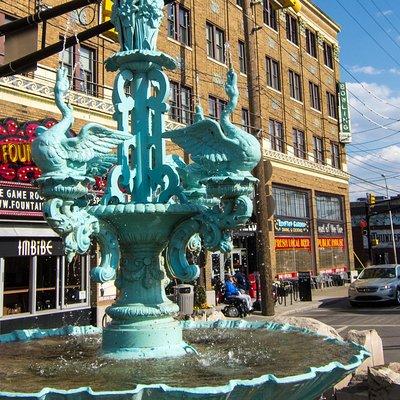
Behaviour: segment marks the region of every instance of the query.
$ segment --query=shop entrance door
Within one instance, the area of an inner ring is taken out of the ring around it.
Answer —
[[[213,273],[213,277],[219,276],[222,282],[225,280],[225,275],[228,273],[234,275],[237,269],[243,267],[246,273],[247,267],[247,248],[235,248],[229,253],[214,252],[212,255],[213,264],[212,267]]]

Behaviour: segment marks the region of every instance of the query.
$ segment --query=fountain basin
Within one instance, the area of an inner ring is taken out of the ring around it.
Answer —
[[[355,344],[350,344],[351,352],[347,364],[333,361],[321,366],[311,367],[304,373],[291,376],[277,377],[271,373],[249,379],[227,379],[227,384],[215,386],[183,387],[169,386],[165,384],[139,384],[134,390],[114,391],[95,391],[88,387],[82,387],[70,390],[61,390],[49,388],[45,388],[36,393],[0,392],[0,400],[7,399],[45,400],[72,399],[131,399],[135,400],[144,399],[229,399],[270,400],[288,399],[311,400],[342,379],[360,365],[369,354],[363,347]],[[241,320],[202,322],[185,321],[181,324],[184,330],[205,329],[248,330],[285,333],[298,333],[304,335],[317,336],[308,330],[284,324],[278,324],[271,322],[249,322]],[[39,330],[39,329],[19,331],[4,335],[0,335],[0,344],[18,341],[26,341],[54,336],[73,335],[87,335],[101,332],[101,328],[89,327],[65,327],[60,329]],[[330,338],[323,338],[338,346],[346,346],[345,342]],[[304,353],[315,351],[315,348],[304,348]],[[190,370],[184,372],[190,375]]]

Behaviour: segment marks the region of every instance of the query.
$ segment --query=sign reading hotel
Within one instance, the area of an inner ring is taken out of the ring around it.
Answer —
[[[278,250],[290,250],[297,249],[310,250],[311,248],[311,240],[310,238],[298,237],[276,237],[275,240],[275,249]]]
[[[284,218],[275,218],[275,233],[280,234],[309,234],[310,231],[309,222],[308,220],[300,220]]]
[[[342,82],[338,82],[338,91],[339,113],[339,118],[340,126],[339,139],[341,143],[347,144],[352,142],[351,131],[350,114],[349,107],[348,94],[347,90],[346,83]]]

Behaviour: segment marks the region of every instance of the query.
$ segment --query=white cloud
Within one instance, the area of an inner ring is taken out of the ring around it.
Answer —
[[[389,72],[392,74],[396,75],[400,75],[400,68],[391,68],[390,67]],[[400,39],[400,35],[399,38]],[[400,42],[400,40],[398,41]]]
[[[384,10],[382,13],[383,15],[388,16],[393,14],[393,10]]]
[[[384,72],[384,70],[383,69],[379,69],[369,65],[367,66],[361,66],[355,65],[350,67],[351,72],[356,73],[360,73],[368,75],[378,75]]]

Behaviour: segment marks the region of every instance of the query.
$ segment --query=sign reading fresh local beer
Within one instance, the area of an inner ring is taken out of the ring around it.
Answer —
[[[278,250],[302,249],[305,249],[310,250],[311,248],[311,240],[310,238],[298,237],[276,237],[275,240],[275,249]]]
[[[345,246],[345,242],[343,237],[321,237],[323,238],[318,238],[318,247],[321,248],[344,248]]]
[[[310,231],[309,222],[308,220],[293,219],[283,218],[275,218],[275,233],[280,234],[309,234]]]
[[[0,216],[19,216],[42,217],[42,201],[38,193],[37,189],[27,184],[26,185],[15,182],[0,182]]]
[[[16,240],[12,238],[4,238],[5,240],[0,241],[0,257],[29,256],[56,256],[64,254],[64,248],[61,239],[45,238],[20,238]]]

